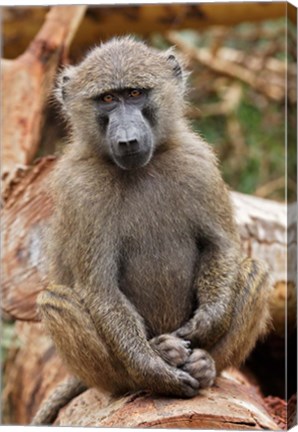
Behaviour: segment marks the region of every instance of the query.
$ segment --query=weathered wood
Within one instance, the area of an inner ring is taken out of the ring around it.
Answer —
[[[15,60],[2,60],[1,84],[3,93],[1,98],[2,126],[2,173],[7,182],[16,166],[30,163],[38,148],[41,130],[43,124],[45,103],[52,88],[58,64],[65,59],[67,51],[85,10],[85,6],[67,6],[63,7],[53,7],[48,14],[44,24],[26,51]]]
[[[233,371],[225,371],[223,376],[217,379],[216,384],[213,388],[202,391],[200,395],[190,400],[155,397],[148,395],[134,395],[112,400],[106,398],[94,389],[89,390],[76,398],[64,409],[60,413],[54,425],[65,426],[70,425],[86,426],[144,428],[181,428],[204,429],[239,429],[243,430],[268,429],[275,430],[279,428],[266,411],[264,404],[255,387],[251,386],[239,372]]]
[[[42,158],[36,165],[24,171],[20,170],[13,183],[4,191],[6,200],[3,212],[3,244],[2,307],[5,312],[14,318],[22,320],[37,320],[35,309],[35,297],[46,284],[46,269],[43,261],[42,246],[42,232],[52,211],[51,201],[47,193],[49,177],[55,163],[54,157]],[[285,302],[288,301],[288,317],[290,325],[294,325],[296,317],[295,272],[287,276],[287,251],[289,259],[293,259],[292,267],[295,266],[296,236],[295,219],[289,224],[287,237],[287,208],[285,204],[233,192],[232,197],[235,207],[237,221],[242,241],[242,248],[247,255],[265,260],[270,265],[272,281],[275,288],[272,298],[272,306],[274,326],[280,333],[284,334],[285,316]]]
[[[89,6],[88,10],[76,35],[72,53],[76,56],[84,51],[98,41],[117,35],[132,33],[147,36],[157,31],[164,32],[170,29],[175,30],[186,28],[191,29],[201,29],[211,25],[233,25],[246,21],[257,21],[278,18],[286,16],[286,6],[283,2],[223,3],[204,3],[198,2],[191,4],[180,4],[124,5],[95,7]],[[42,7],[13,7],[15,8],[5,7],[3,13],[4,55],[12,59],[19,53],[18,46],[24,49],[30,42],[41,25],[48,8]],[[290,18],[295,20],[295,12],[290,10]],[[26,19],[26,26],[22,25]]]
[[[232,198],[235,208],[237,221],[242,242],[243,251],[249,256],[259,258],[263,260],[269,265],[271,281],[274,287],[273,295],[271,297],[271,310],[273,321],[274,330],[280,335],[284,336],[287,325],[289,330],[296,328],[297,295],[296,297],[296,266],[297,252],[296,203],[288,204],[282,203],[242,194],[236,192],[232,192]]]
[[[179,399],[156,397],[138,394],[112,400],[92,388],[73,400],[69,405],[60,412],[55,424],[61,426],[82,426],[144,428],[180,428],[224,430],[228,429],[245,430],[261,430],[266,429],[275,430],[279,429],[266,410],[264,403],[254,386],[250,385],[239,372],[225,371],[221,377],[217,378],[215,387],[202,391],[200,395],[192,399]]]
[[[2,224],[2,237],[3,245],[2,270],[4,277],[2,281],[2,308],[9,316],[22,320],[36,320],[35,299],[37,294],[46,284],[44,264],[42,250],[42,231],[51,213],[52,208],[48,191],[48,176],[54,165],[54,158],[48,157],[42,159],[26,170],[19,169],[13,180],[4,191],[4,199],[8,197],[3,211]]]
[[[277,430],[278,426],[267,411],[266,406],[256,387],[248,383],[247,379],[238,370],[225,371],[216,381],[214,388],[202,391],[200,395],[191,400],[153,397],[148,394],[141,393],[115,399],[94,389],[90,389],[74,399],[64,408],[60,412],[54,425],[67,426],[133,427],[172,428],[228,429],[248,430],[261,429]],[[25,425],[29,423],[36,412],[40,404],[58,385],[69,377],[49,338],[45,333],[40,323],[32,323],[18,322],[16,328],[19,348],[16,354],[6,366],[5,374],[6,384],[3,394],[3,399],[6,410],[11,413],[4,419],[4,423]]]
[[[5,386],[3,390],[2,399],[6,414],[2,421],[6,424],[29,424],[33,414],[36,412],[42,400],[46,398],[49,394],[63,379],[67,379],[69,375],[60,358],[56,353],[54,346],[50,339],[46,334],[40,323],[17,322],[16,327],[16,333],[17,339],[16,344],[19,348],[15,352],[14,356],[8,358],[5,369]]]

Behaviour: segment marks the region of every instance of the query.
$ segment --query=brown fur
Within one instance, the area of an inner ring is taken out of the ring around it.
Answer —
[[[241,257],[239,241],[228,191],[219,172],[216,159],[210,147],[190,130],[183,116],[184,104],[183,76],[178,81],[167,53],[161,53],[129,38],[115,39],[93,50],[82,63],[63,72],[57,92],[69,119],[72,131],[71,143],[57,166],[52,184],[56,209],[48,236],[48,252],[52,285],[39,297],[39,311],[59,351],[72,371],[87,384],[116,394],[143,389],[167,395],[187,397],[195,395],[200,388],[212,385],[216,366],[217,374],[227,366],[240,364],[251,350],[260,334],[264,333],[268,319],[267,299],[270,291],[265,268],[260,263]],[[145,167],[128,171],[120,169],[103,155],[101,149],[102,137],[95,118],[93,96],[120,87],[152,88],[151,103],[158,120],[155,130],[156,146],[153,157]]]

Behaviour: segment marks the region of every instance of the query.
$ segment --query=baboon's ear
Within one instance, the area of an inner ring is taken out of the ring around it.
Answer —
[[[73,66],[66,66],[58,76],[57,81],[55,92],[55,95],[58,101],[59,101],[63,106],[67,97],[67,88],[70,81],[73,76],[75,71],[75,67]]]
[[[183,71],[182,73],[182,68],[180,64],[175,55],[174,55],[172,50],[168,52],[167,57],[168,62],[171,64],[174,76],[179,79],[182,79]]]
[[[187,70],[188,63],[186,58],[179,53],[175,52],[175,48],[171,48],[165,52],[166,57],[167,61],[171,67],[173,74],[173,76],[177,79],[177,83],[178,83],[183,92],[185,92],[187,88],[187,81],[189,74]]]

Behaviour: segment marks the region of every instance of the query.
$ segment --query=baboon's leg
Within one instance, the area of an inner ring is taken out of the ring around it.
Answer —
[[[52,285],[41,293],[38,299],[38,306],[42,319],[54,342],[58,351],[74,375],[78,377],[89,387],[95,387],[115,393],[128,391],[135,388],[135,384],[122,366],[114,357],[96,329],[88,310],[75,291],[67,286],[57,285]]]
[[[120,319],[115,313],[115,318],[122,327],[117,329],[117,321],[113,321],[111,316],[104,315],[105,309],[101,310],[98,304],[99,315],[97,326],[94,322],[86,304],[79,297],[79,293],[66,286],[53,285],[42,293],[38,301],[40,311],[44,322],[61,356],[74,374],[84,382],[87,386],[109,391],[114,395],[121,394],[131,391],[147,389],[156,393],[184,397],[194,396],[198,391],[199,386],[197,380],[187,373],[166,363],[150,345],[142,328],[142,324],[136,322],[137,317],[129,315],[130,311],[126,306],[127,315]],[[108,337],[115,337],[108,341]],[[95,308],[93,303],[93,313]]]
[[[216,365],[217,373],[229,366],[239,366],[247,357],[253,348],[258,338],[266,333],[270,321],[269,304],[268,299],[272,289],[266,268],[262,263],[252,259],[247,258],[242,262],[237,281],[235,306],[232,315],[231,325],[229,331],[212,347],[208,350],[215,361]]]

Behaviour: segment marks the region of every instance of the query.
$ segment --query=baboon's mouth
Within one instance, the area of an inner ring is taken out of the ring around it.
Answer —
[[[115,163],[121,168],[126,170],[133,169],[145,166],[150,160],[151,158],[151,152],[149,151],[135,151],[131,152],[127,152],[121,156],[116,154],[113,157]]]
[[[122,155],[122,157],[126,157],[126,156],[128,157],[138,155],[143,152],[140,152],[142,151],[137,150],[135,151],[126,152],[126,153]]]

